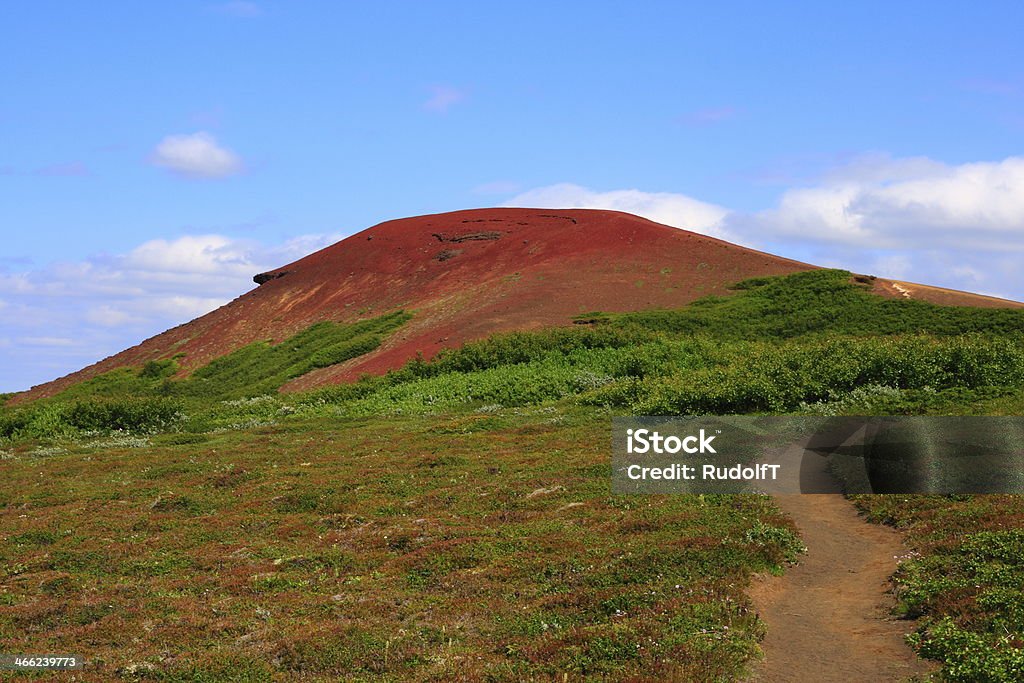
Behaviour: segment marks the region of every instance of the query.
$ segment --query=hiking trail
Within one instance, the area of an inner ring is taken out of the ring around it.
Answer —
[[[843,495],[837,493],[775,495],[776,504],[796,522],[808,551],[796,566],[788,568],[783,576],[756,579],[751,589],[751,600],[769,630],[762,644],[764,659],[755,666],[751,681],[770,683],[789,681],[840,682],[880,681],[901,681],[930,670],[929,664],[919,659],[904,641],[904,634],[912,630],[912,622],[900,621],[889,614],[895,599],[888,593],[889,579],[906,550],[897,531],[865,521]]]

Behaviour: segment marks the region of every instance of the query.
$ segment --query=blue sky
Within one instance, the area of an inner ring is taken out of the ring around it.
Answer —
[[[0,281],[0,391],[15,390],[65,374],[244,293],[256,268],[273,267],[374,223],[394,217],[490,205],[610,206],[820,264],[1024,299],[1024,280],[1017,263],[1024,239],[1024,6],[1017,2],[953,3],[641,3],[314,2],[38,2],[0,4]]]

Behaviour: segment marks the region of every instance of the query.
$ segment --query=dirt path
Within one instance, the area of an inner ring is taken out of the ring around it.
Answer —
[[[867,523],[860,517],[851,503],[839,494],[775,495],[780,508],[794,519],[809,550],[798,565],[788,569],[783,577],[768,577],[754,585],[751,592],[756,609],[768,625],[768,634],[762,645],[766,657],[754,673],[753,681],[875,682],[903,680],[929,669],[902,640],[912,625],[889,618],[887,609],[893,602],[887,592],[888,578],[896,568],[896,557],[906,552],[895,530]]]
[[[912,292],[908,289],[904,287],[899,283],[893,282],[892,287],[896,290],[905,298],[912,298]]]

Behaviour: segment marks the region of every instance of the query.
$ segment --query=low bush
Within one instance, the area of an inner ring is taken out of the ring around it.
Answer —
[[[104,400],[78,401],[65,407],[63,414],[64,421],[70,426],[82,431],[107,433],[113,431],[136,432],[142,433],[164,431],[183,418],[180,404],[170,399],[158,397],[154,398],[134,398],[119,400]]]

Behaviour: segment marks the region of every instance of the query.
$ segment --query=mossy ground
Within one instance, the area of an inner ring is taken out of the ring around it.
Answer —
[[[762,627],[742,593],[752,572],[778,569],[793,543],[793,531],[765,497],[617,497],[609,495],[608,420],[596,411],[541,407],[482,414],[466,412],[434,417],[323,419],[209,436],[204,442],[131,448],[72,447],[54,456],[15,451],[3,463],[5,483],[0,498],[0,647],[5,652],[75,652],[91,660],[84,679],[227,680],[306,679],[442,680],[461,679],[520,680],[564,675],[657,680],[730,680],[755,656]]]
[[[736,296],[703,300],[684,310],[587,317],[587,326],[494,337],[359,383],[286,397],[273,391],[290,376],[364,352],[406,320],[401,312],[348,327],[317,326],[282,344],[249,346],[180,381],[171,362],[115,371],[45,401],[0,409],[0,651],[77,652],[94,660],[93,681],[112,677],[187,680],[335,679],[418,680],[601,677],[611,680],[731,680],[754,655],[762,628],[742,594],[752,572],[780,570],[798,542],[769,499],[758,497],[617,497],[609,495],[610,416],[615,413],[1023,414],[1024,405],[1024,311],[950,308],[874,297],[839,270],[742,283]],[[916,643],[923,655],[941,659],[951,680],[1017,680],[1024,644],[1024,574],[1018,553],[1024,506],[1018,496],[949,498],[900,496],[857,499],[872,517],[905,527],[917,556],[906,558],[897,579],[906,612],[925,619]]]

